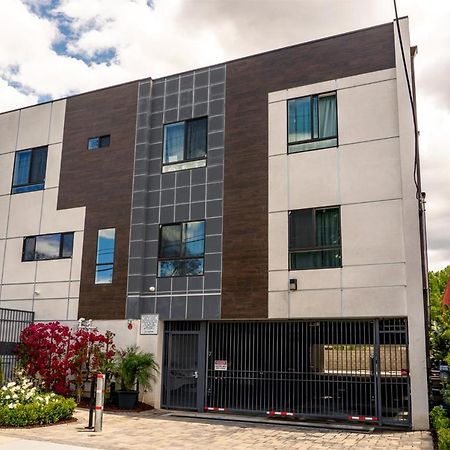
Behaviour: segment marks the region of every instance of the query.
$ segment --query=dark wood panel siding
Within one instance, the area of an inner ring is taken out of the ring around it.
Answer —
[[[226,102],[224,199],[224,221],[222,307],[221,318],[264,318],[268,316],[268,105],[268,92],[395,67],[393,25],[389,23],[379,26],[258,55],[227,63]]]
[[[66,109],[58,208],[62,209],[86,206],[86,218],[83,248],[79,310],[79,317],[98,319],[125,319],[129,238],[136,117],[138,82],[127,84],[68,98]],[[95,268],[97,237],[98,228],[116,228],[116,241],[113,283],[108,285],[95,285]],[[86,150],[88,137],[111,134],[111,142],[109,147],[91,151]]]

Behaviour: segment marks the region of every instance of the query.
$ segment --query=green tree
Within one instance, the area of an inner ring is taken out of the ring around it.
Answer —
[[[450,310],[443,308],[442,301],[443,296],[448,280],[450,272],[450,266],[448,266],[444,269],[436,272],[429,271],[429,292],[431,320],[430,339],[431,358],[434,366],[437,366],[442,361],[450,362]]]
[[[429,273],[429,294],[431,313],[431,321],[442,315],[442,299],[444,292],[450,273],[450,266],[445,267],[447,268],[435,272],[431,271]]]

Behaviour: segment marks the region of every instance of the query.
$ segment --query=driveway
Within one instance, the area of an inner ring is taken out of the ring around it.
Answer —
[[[84,447],[113,450],[118,449],[218,449],[282,448],[295,449],[389,449],[433,449],[432,438],[429,432],[395,432],[353,433],[341,431],[330,431],[315,429],[301,429],[294,427],[279,427],[271,425],[237,424],[230,424],[193,421],[192,419],[168,419],[162,412],[154,411],[132,414],[105,414],[102,433],[93,433],[84,429],[87,423],[88,413],[84,410],[77,410],[75,414],[77,422],[49,427],[26,429],[0,429],[0,447],[5,450],[25,449],[29,450],[52,449],[69,450]],[[50,446],[46,442],[56,444]]]

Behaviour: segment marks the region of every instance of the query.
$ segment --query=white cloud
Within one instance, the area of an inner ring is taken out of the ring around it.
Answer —
[[[38,98],[34,95],[30,95],[24,94],[20,92],[16,89],[8,84],[6,80],[0,78],[0,89],[1,109],[5,111],[22,107],[32,104],[37,102]]]
[[[391,0],[154,0],[152,9],[146,0],[60,0],[49,16],[39,17],[35,14],[39,7],[51,7],[51,0],[2,0],[0,8],[0,111],[35,102],[38,96],[59,97],[143,77],[157,77],[219,62],[283,46],[391,21],[394,14]],[[445,230],[450,218],[447,205],[450,194],[447,171],[450,166],[450,152],[446,143],[450,128],[450,93],[447,76],[450,70],[450,26],[450,2],[443,0],[424,2],[420,0],[398,0],[399,15],[410,15],[411,42],[419,46],[416,67],[424,190],[428,193],[428,223],[431,265],[434,269],[450,263],[450,234]],[[65,39],[57,27],[62,23],[71,29],[70,41],[66,42],[68,54],[61,54],[53,49]],[[115,53],[113,60],[97,63],[95,58],[112,49]]]

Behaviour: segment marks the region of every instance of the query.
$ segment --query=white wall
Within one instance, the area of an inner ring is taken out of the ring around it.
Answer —
[[[78,314],[79,288],[85,214],[85,207],[58,211],[57,208],[66,100],[60,100],[0,115],[0,307],[15,309],[33,310],[37,320],[53,320],[76,319]],[[16,151],[48,144],[48,157],[44,190],[10,195],[14,163],[14,156]],[[35,235],[64,232],[74,232],[74,242],[73,257],[69,259],[33,262],[22,262],[23,237]]]
[[[269,128],[268,162],[269,166],[269,318],[322,318],[407,317],[409,330],[413,426],[417,429],[428,429],[425,348],[418,213],[413,177],[414,155],[414,135],[411,114],[399,48],[396,41],[396,68],[270,93],[268,98]],[[288,211],[297,209],[341,205],[342,268],[288,271]],[[287,99],[335,90],[337,95],[339,147],[287,155]],[[407,20],[401,20],[406,54],[409,55],[409,36]],[[297,278],[298,291],[289,291],[289,278]]]
[[[269,94],[269,317],[366,317],[386,315],[386,309],[390,310],[390,315],[406,315],[406,288],[401,173],[396,85],[396,70],[390,69],[368,74],[295,88]],[[297,209],[341,205],[342,268],[317,270],[288,271],[288,211]],[[292,154],[287,154],[287,99],[331,90],[337,90],[339,147]],[[298,291],[288,291],[289,277],[298,279]]]
[[[150,391],[144,392],[140,392],[140,400],[153,406],[160,409],[161,393],[161,378],[163,351],[163,322],[159,322],[158,335],[140,335],[140,320],[95,320],[91,323],[99,332],[104,334],[107,330],[115,333],[114,342],[117,349],[124,349],[129,346],[138,346],[142,351],[146,352],[153,353],[160,368],[160,372],[157,377],[157,380]],[[73,329],[77,329],[78,321],[62,321],[63,324]],[[129,327],[131,324],[131,330]]]

